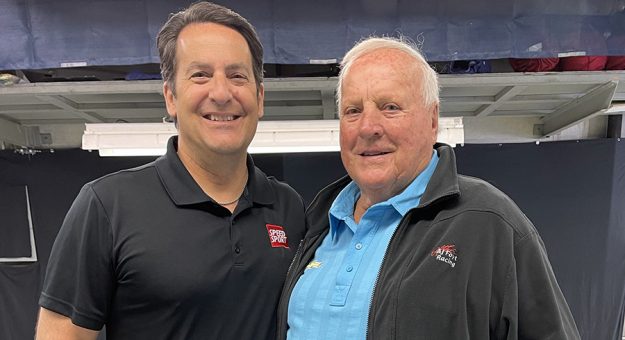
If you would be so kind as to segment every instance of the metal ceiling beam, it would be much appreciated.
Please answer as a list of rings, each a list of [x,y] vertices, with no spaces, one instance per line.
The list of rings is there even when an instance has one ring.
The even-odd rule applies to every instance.
[[[54,118],[50,119],[25,119],[20,121],[24,126],[37,125],[64,125],[62,124],[80,125],[81,126],[85,124],[84,119],[76,118],[71,118],[63,119]],[[129,123],[151,123],[162,122],[162,117],[147,118],[143,117],[136,118],[124,117],[122,118],[114,117],[113,120],[118,120],[122,119]]]
[[[10,144],[21,146],[27,146],[27,142],[23,126],[14,122],[5,119],[0,117],[0,142],[4,142]]]
[[[521,93],[528,87],[523,85],[521,86],[507,86],[496,95],[492,104],[483,106],[476,112],[475,117],[484,117],[489,115],[500,107],[504,105],[508,99],[512,98]]]
[[[465,143],[524,143],[536,141],[537,137],[533,132],[534,125],[540,123],[540,117],[527,118],[523,117],[498,117],[490,116],[483,118],[468,117],[463,119],[465,131]]]
[[[337,115],[337,108],[334,90],[321,90],[322,97],[323,119],[336,119]]]
[[[577,98],[579,95],[575,93],[568,93],[564,94],[541,94],[519,95],[510,101],[514,103],[525,102],[545,102],[564,101],[568,101]]]
[[[117,94],[122,93],[126,94],[137,93],[155,93],[162,94],[162,81],[158,80],[145,80],[141,81],[114,81],[80,82],[39,83],[20,84],[16,86],[0,88],[0,95],[22,95],[26,94],[35,95],[52,95],[60,93],[85,94]],[[268,78],[264,79],[265,91],[298,91],[335,89],[337,84],[337,78],[319,77],[309,77],[305,78]]]
[[[268,116],[316,116],[320,119],[323,117],[324,111],[322,107],[318,106],[266,106],[265,109],[265,115]]]
[[[613,71],[603,72],[589,71],[587,72],[564,72],[508,73],[492,73],[474,74],[470,76],[463,75],[459,77],[452,74],[445,74],[439,75],[439,82],[442,88],[461,87],[500,86],[509,86],[510,84],[521,85],[547,85],[556,83],[559,85],[568,85],[591,84],[603,83],[608,79],[611,81],[625,79],[625,72],[621,71]]]
[[[337,77],[329,78],[320,78],[268,78],[264,80],[265,91],[290,91],[313,90],[322,90],[335,89],[338,81]]]
[[[117,94],[122,93],[126,94],[137,93],[162,93],[162,81],[158,80],[146,80],[142,81],[113,81],[81,82],[37,83],[19,84],[9,87],[0,87],[0,95],[54,95],[60,93],[83,94]]]
[[[494,100],[493,96],[452,96],[446,97],[443,95],[441,95],[440,100],[442,104],[448,103],[449,104],[493,104]]]
[[[80,105],[60,95],[36,95],[35,97],[42,101],[53,105],[66,111],[71,113],[76,116],[80,117],[91,123],[101,123],[105,121],[96,114],[80,110],[79,106]]]
[[[158,102],[162,97],[162,81],[157,80],[141,81],[110,81],[19,84],[0,88],[0,102],[8,105],[0,105],[0,116],[11,123],[0,130],[0,139],[8,135],[7,129],[14,131],[21,126],[20,144],[32,143],[30,128],[39,125],[46,132],[50,131],[49,125],[69,124],[82,126],[85,121],[122,119],[129,122],[159,122],[165,113],[163,104]],[[549,122],[549,116],[558,110],[563,110],[565,104],[571,102],[586,102],[585,94],[610,81],[620,81],[613,99],[625,101],[625,71],[610,71],[606,72],[572,72],[527,74],[517,73],[460,75],[441,75],[441,117],[473,116],[476,110],[481,110],[484,122],[513,116],[528,123],[531,127],[544,121]],[[336,116],[333,94],[337,82],[336,78],[317,77],[313,78],[265,78],[266,98],[265,107],[266,117],[262,120],[309,119],[321,120]],[[625,110],[616,103],[609,111],[601,110],[595,114],[622,114]],[[89,115],[91,119],[75,114],[67,114],[68,106]],[[528,86],[527,90],[515,96],[511,92],[515,86]],[[62,103],[48,104],[54,96],[62,96]],[[563,117],[551,121],[552,125],[564,126]],[[36,96],[48,97],[47,103],[37,100]],[[489,129],[481,129],[481,133],[487,133]],[[550,125],[541,124],[542,129]],[[578,111],[571,106],[571,112]]]
[[[551,114],[542,119],[543,124],[538,130],[542,129],[541,134],[545,136],[551,135],[561,131],[569,127],[603,113],[609,108],[617,87],[618,81],[610,81],[596,87],[584,95],[564,105]]]
[[[623,103],[615,103],[604,113],[612,115],[617,115],[615,114],[621,115],[625,114],[625,104]]]
[[[265,101],[264,105],[266,108],[269,107],[321,107],[323,102],[319,99],[320,100],[305,100],[283,101]]]
[[[613,80],[625,79],[625,72],[613,71],[609,72],[595,72],[529,73],[525,74],[515,73],[508,73],[476,74],[469,77],[453,75],[439,75],[441,87],[446,88],[472,86],[507,86],[511,84],[522,85],[536,85],[557,83],[561,85],[572,84],[589,84],[605,82],[606,78]],[[33,94],[50,95],[61,93],[89,94],[146,93],[162,93],[162,80],[143,80],[141,81],[109,81],[87,82],[40,83],[20,84],[10,87],[0,88],[0,95],[17,94]],[[314,90],[335,89],[337,82],[337,78],[315,77],[317,78],[266,78],[264,82],[266,90],[292,90],[296,91],[303,90]]]
[[[33,113],[36,111],[57,111],[58,107],[48,104],[14,104],[10,105],[0,105],[0,113],[6,114],[21,113]]]
[[[512,116],[519,117],[528,117],[543,116],[551,114],[555,111],[554,110],[544,109],[536,110],[501,110],[497,111],[497,114],[491,115],[488,117],[508,117]]]
[[[164,100],[161,102],[119,102],[97,103],[86,103],[76,104],[76,109],[83,112],[88,110],[93,111],[113,109],[162,109],[166,108]]]
[[[321,93],[319,90],[309,91],[295,91],[275,90],[265,91],[265,102],[278,101],[317,100],[321,100]]]

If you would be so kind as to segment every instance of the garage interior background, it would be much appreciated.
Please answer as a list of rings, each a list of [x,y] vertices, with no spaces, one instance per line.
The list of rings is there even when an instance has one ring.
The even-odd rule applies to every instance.
[[[497,1],[493,0],[418,2],[361,0],[333,1],[243,1],[219,1],[243,14],[257,27],[266,51],[265,58],[268,84],[286,84],[282,96],[291,96],[306,79],[324,83],[319,99],[297,97],[297,106],[276,100],[267,120],[335,119],[331,88],[337,72],[336,63],[361,35],[403,33],[420,43],[427,57],[443,68],[461,60],[489,60],[495,74],[442,76],[444,117],[462,116],[465,130],[464,146],[456,146],[460,172],[486,179],[510,195],[536,225],[544,239],[557,276],[584,339],[621,339],[625,310],[625,148],[620,140],[625,73],[621,71],[584,72],[572,75],[551,73],[531,75],[511,73],[505,58],[562,57],[572,55],[625,55],[625,2],[618,0]],[[134,74],[144,79],[159,73],[153,39],[169,13],[188,5],[188,1],[68,1],[14,1],[0,2],[0,70],[21,79],[16,85],[0,87],[0,184],[0,284],[0,339],[27,339],[33,336],[39,292],[50,248],[67,209],[83,184],[108,172],[145,163],[153,157],[101,158],[95,153],[79,150],[84,123],[159,122],[165,113],[161,98],[145,100],[146,94],[134,94],[142,100],[119,93],[125,85],[158,87],[159,80],[130,80]],[[317,190],[344,173],[337,153],[254,155],[258,166],[295,187],[309,202]],[[540,122],[551,113],[572,116],[550,135],[540,134]],[[90,86],[103,93],[89,93],[85,105],[72,102],[71,93]],[[101,113],[93,102],[113,93],[117,95]],[[516,95],[516,100],[508,111],[497,111]],[[321,111],[304,111],[306,104],[321,106]],[[480,87],[483,82],[494,88],[492,94]],[[530,106],[530,95],[539,96]],[[557,89],[544,90],[555,83]],[[66,91],[54,93],[50,88]]]

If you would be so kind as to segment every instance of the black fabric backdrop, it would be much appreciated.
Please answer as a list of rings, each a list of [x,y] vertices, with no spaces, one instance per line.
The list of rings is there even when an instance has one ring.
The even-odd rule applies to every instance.
[[[625,283],[625,143],[614,140],[595,140],[595,141],[529,144],[477,145],[466,146],[458,150],[458,162],[459,172],[484,178],[508,194],[534,223],[544,241],[561,288],[568,301],[583,339],[592,340],[621,340]]]
[[[456,148],[459,172],[487,179],[511,196],[535,224],[544,240],[558,280],[569,304],[584,340],[620,340],[625,307],[625,143],[612,139],[545,143],[539,144],[468,145]],[[0,151],[0,188],[28,186],[39,261],[31,264],[0,264],[0,339],[12,340],[33,339],[38,297],[52,243],[67,210],[83,183],[110,172],[146,163],[153,158],[100,158],[97,154],[78,150],[61,150],[54,153],[41,153],[31,156],[15,154],[11,151]],[[312,154],[254,155],[255,163],[267,173],[290,183],[309,202],[320,188],[344,174],[339,155],[335,153]],[[0,215],[0,244],[3,248],[15,244],[5,240],[10,237],[5,225],[10,219]],[[0,194],[2,203],[11,191],[2,190]]]

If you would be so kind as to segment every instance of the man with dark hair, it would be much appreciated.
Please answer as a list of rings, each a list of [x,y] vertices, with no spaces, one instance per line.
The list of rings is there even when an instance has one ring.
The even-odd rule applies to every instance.
[[[164,83],[163,88],[168,114],[176,120],[179,134],[169,140],[166,154],[150,164],[108,175],[85,185],[69,211],[53,247],[40,300],[41,307],[36,339],[94,339],[105,324],[108,339],[270,339],[275,337],[275,310],[285,274],[299,242],[305,232],[303,200],[292,188],[267,176],[255,167],[247,151],[263,112],[262,47],[254,29],[243,17],[225,7],[202,1],[172,16],[159,33],[158,46]]]

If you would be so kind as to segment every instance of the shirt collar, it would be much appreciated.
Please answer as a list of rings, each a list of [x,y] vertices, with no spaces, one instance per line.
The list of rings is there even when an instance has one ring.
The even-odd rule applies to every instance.
[[[403,217],[411,209],[417,206],[438,163],[439,158],[436,151],[433,151],[431,159],[427,166],[402,192],[386,201],[380,202],[370,207],[385,206],[392,207]],[[360,190],[353,180],[337,195],[329,210],[330,232],[334,238],[335,237],[342,222],[349,218],[353,218],[353,213],[356,202],[360,195]]]
[[[396,196],[390,198],[387,202],[391,204],[400,214],[403,217],[411,209],[417,206],[437,166],[439,158],[435,150],[433,152],[431,159],[428,165],[415,179],[406,189]]]
[[[158,158],[155,163],[158,175],[169,196],[176,205],[189,205],[207,202],[214,200],[207,195],[195,181],[180,159],[177,153],[177,146],[178,136],[172,136],[168,141],[166,154]],[[249,176],[246,186],[245,194],[250,201],[261,204],[269,204],[273,203],[275,199],[275,195],[267,177],[263,172],[256,168],[250,155],[248,154],[246,163]]]

